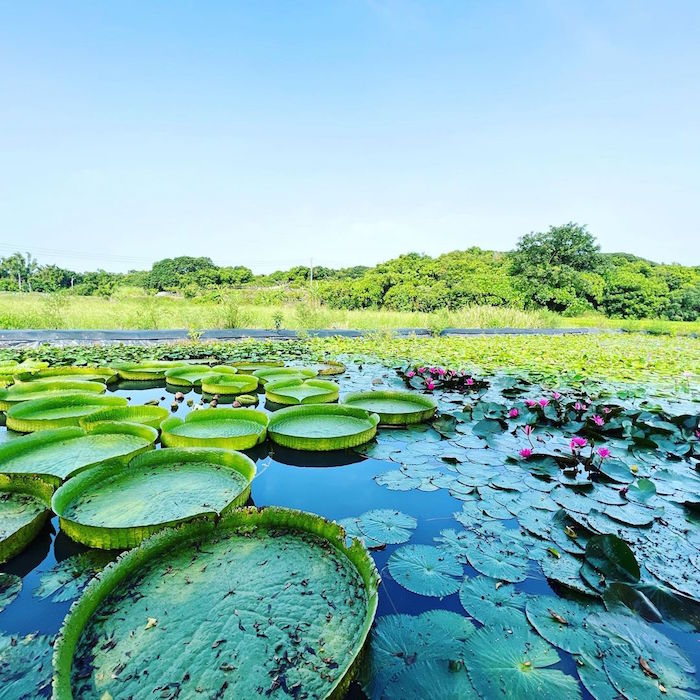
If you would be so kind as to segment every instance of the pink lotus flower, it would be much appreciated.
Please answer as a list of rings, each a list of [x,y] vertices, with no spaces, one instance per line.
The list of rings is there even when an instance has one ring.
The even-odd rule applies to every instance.
[[[608,448],[603,447],[601,447],[597,449],[597,454],[602,458],[600,459],[604,459],[610,456],[610,452]]]
[[[439,376],[444,376],[446,373],[446,371],[442,368],[437,368],[436,371]]]
[[[561,398],[561,394],[559,392],[555,391],[552,392],[552,398],[555,400],[559,400],[557,399]]]
[[[570,447],[572,451],[586,447],[588,441],[582,437],[576,436],[571,439],[570,443]]]
[[[593,422],[598,426],[603,426],[605,421],[602,417],[598,415],[594,415],[592,418]]]
[[[517,418],[519,414],[519,412],[517,408],[513,408],[509,410],[508,416],[511,418]]]
[[[411,378],[415,376],[415,372],[411,370],[406,373],[406,376],[409,378]]]
[[[523,428],[523,432],[528,436],[532,433],[533,429],[531,425],[525,425]]]
[[[426,389],[430,390],[430,391],[434,390],[435,386],[434,382],[431,380],[427,380],[426,383]]]
[[[606,414],[610,414],[612,410],[612,409],[606,406],[606,407],[603,408],[603,412]]]
[[[696,437],[699,439],[700,439],[700,429],[696,429],[695,432]]]
[[[532,408],[536,406],[537,405],[535,401],[531,399],[524,400],[527,407]]]
[[[419,367],[417,370],[417,372],[422,374],[423,373],[426,371],[424,367]]]
[[[474,384],[474,379],[470,377],[466,379],[466,385],[470,386]]]
[[[574,409],[579,412],[587,410],[586,409],[586,405],[578,401],[574,404]]]
[[[532,454],[532,449],[528,448],[524,448],[519,451],[519,455],[523,458],[525,459],[529,458]]]
[[[544,408],[545,407],[549,404],[549,400],[545,398],[541,398],[538,403],[539,403],[540,406]]]

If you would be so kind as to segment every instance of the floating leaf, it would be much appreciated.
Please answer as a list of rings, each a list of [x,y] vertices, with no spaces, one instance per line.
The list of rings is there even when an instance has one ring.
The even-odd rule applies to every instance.
[[[98,550],[89,550],[68,558],[58,563],[51,569],[41,574],[39,587],[34,591],[34,595],[40,598],[49,598],[55,602],[65,602],[77,599],[92,578],[114,559],[114,553]]]
[[[358,519],[358,527],[361,533],[372,540],[389,544],[401,544],[409,540],[413,531],[417,525],[416,519],[399,511],[387,509],[375,509],[362,514]]]
[[[499,582],[483,576],[478,576],[474,578],[465,577],[459,591],[460,603],[469,614],[488,628],[498,626],[522,627],[525,619],[523,614],[527,600],[527,596],[512,585]]]
[[[406,545],[393,552],[388,561],[388,567],[392,577],[402,586],[415,593],[428,596],[442,597],[454,593],[459,589],[461,577],[463,573],[462,567],[454,556],[442,549],[427,545]]]
[[[408,666],[391,678],[390,682],[386,685],[381,696],[382,700],[425,700],[425,698],[439,698],[443,700],[464,700],[477,699],[481,696],[474,690],[463,664],[447,660],[428,660],[417,662]]]
[[[601,591],[607,582],[619,581],[629,583],[636,583],[640,578],[640,569],[632,551],[626,543],[614,535],[597,535],[589,539],[584,556],[581,573],[589,584]]]
[[[47,697],[50,691],[52,676],[52,646],[49,637],[32,634],[24,636],[7,636],[0,633],[0,695],[9,700],[34,700],[39,697]]]
[[[14,574],[0,573],[0,612],[12,602],[17,596],[21,590],[22,586],[22,579]]]

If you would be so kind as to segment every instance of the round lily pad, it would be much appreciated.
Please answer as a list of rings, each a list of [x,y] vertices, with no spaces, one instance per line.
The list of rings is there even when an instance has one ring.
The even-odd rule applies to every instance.
[[[90,414],[80,419],[79,424],[83,427],[89,428],[97,423],[106,421],[111,422],[127,422],[145,425],[153,428],[158,429],[161,423],[170,413],[167,408],[153,405],[129,405],[103,409]]]
[[[245,503],[250,493],[250,484],[255,474],[255,463],[241,453],[215,448],[173,448],[153,451],[136,457],[129,464],[119,468],[109,465],[92,469],[69,480],[55,492],[52,501],[52,509],[60,517],[61,529],[71,538],[88,546],[103,549],[122,549],[136,546],[145,538],[164,528],[195,518],[213,518]]]
[[[412,592],[428,596],[442,597],[453,594],[459,589],[463,572],[463,567],[452,554],[443,549],[427,545],[406,545],[393,552],[388,561],[388,569],[395,581]]]
[[[264,369],[284,367],[284,362],[275,360],[265,361],[256,361],[249,360],[245,361],[240,361],[229,363],[230,366],[235,368],[239,374],[252,374],[258,370]]]
[[[267,400],[277,404],[286,405],[321,403],[329,403],[338,400],[339,388],[335,382],[329,380],[315,379],[304,380],[300,379],[287,379],[267,383],[265,395]]]
[[[91,381],[99,381],[108,384],[112,383],[118,380],[118,375],[115,369],[107,367],[73,366],[57,366],[26,372],[20,372],[15,377],[16,382],[30,382],[35,383],[47,381],[70,381],[74,380]]]
[[[130,381],[143,381],[164,380],[166,371],[172,368],[188,364],[184,361],[148,360],[136,363],[125,362],[121,363],[113,363],[113,368],[117,370],[120,379]]]
[[[318,375],[326,376],[343,374],[346,370],[346,366],[342,363],[337,361],[329,360],[317,364],[315,368]]]
[[[36,698],[49,697],[51,688],[51,663],[52,649],[50,637],[33,633],[22,636],[11,636],[0,633],[0,695],[8,700],[32,700]]]
[[[35,481],[24,484],[10,483],[4,485],[4,490],[0,491],[0,563],[4,562],[22,551],[35,537],[42,528],[51,513],[47,508],[47,502],[50,497],[50,489],[43,483]]]
[[[161,425],[161,442],[168,447],[216,447],[237,450],[248,449],[265,441],[267,432],[268,416],[260,411],[242,408],[211,408],[188,413],[184,420],[174,416],[167,419]]]
[[[129,423],[118,423],[100,422],[88,430],[78,427],[70,427],[38,432],[0,445],[0,481],[19,482],[31,481],[38,476],[41,481],[55,487],[64,480],[86,469],[106,461],[124,463],[139,453],[151,449],[158,435],[156,430],[148,426]]]
[[[78,425],[81,418],[107,407],[113,407],[126,406],[128,402],[125,398],[117,396],[103,396],[98,394],[81,393],[62,397],[37,399],[23,402],[13,406],[7,411],[6,424],[9,429],[19,432],[30,432],[46,430]]]
[[[524,620],[524,610],[528,597],[512,585],[502,583],[484,576],[478,576],[473,578],[464,578],[459,591],[460,602],[464,608],[472,617],[488,627],[502,626],[509,627],[517,626],[522,627]]]
[[[327,451],[355,447],[369,441],[375,436],[379,417],[364,410],[340,405],[323,405],[295,406],[279,410],[271,416],[268,427],[268,433],[272,441],[283,446],[295,449],[315,451]]]
[[[77,394],[92,393],[99,394],[105,392],[106,388],[104,383],[77,380],[67,381],[30,382],[15,384],[5,389],[0,389],[0,410],[5,411],[19,403],[39,399],[67,396]]]
[[[67,615],[54,647],[54,698],[149,697],[174,692],[182,697],[222,697],[245,698],[288,695],[312,698],[342,697],[356,670],[356,661],[368,635],[376,611],[379,576],[369,554],[357,540],[347,547],[341,527],[310,514],[274,507],[258,510],[251,508],[235,511],[218,523],[199,521],[157,534],[107,567],[89,586]]]
[[[0,573],[0,612],[15,599],[21,590],[22,586],[22,579],[14,574]],[[0,509],[2,509],[2,496],[0,496]]]
[[[260,369],[253,372],[253,375],[257,377],[261,385],[291,379],[298,379],[302,380],[312,378],[317,375],[317,371],[309,368],[287,367],[270,368]]]
[[[168,369],[165,373],[165,377],[166,383],[172,386],[190,387],[195,386],[201,386],[203,377],[211,373],[237,375],[237,370],[233,367],[222,365],[218,365],[213,368],[207,365],[199,364],[187,364]]]
[[[54,602],[67,602],[78,598],[91,579],[115,559],[115,553],[96,549],[90,549],[67,558],[59,562],[49,570],[42,573],[40,579],[40,584],[34,592],[34,596],[43,599],[49,599]]]
[[[362,408],[377,413],[380,417],[380,425],[404,425],[422,422],[431,419],[436,412],[437,404],[431,397],[416,393],[404,391],[367,391],[348,394],[342,399],[343,404]]]
[[[258,379],[250,375],[226,372],[217,372],[211,371],[202,377],[201,384],[202,391],[208,394],[236,395],[240,394],[244,394],[255,391],[258,385]]]

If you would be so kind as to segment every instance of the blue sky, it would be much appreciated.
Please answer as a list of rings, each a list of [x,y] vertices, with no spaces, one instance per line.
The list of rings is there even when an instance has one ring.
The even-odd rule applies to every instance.
[[[309,262],[328,265],[372,264],[410,250],[434,254],[474,246],[510,250],[521,234],[571,220],[587,224],[606,251],[624,250],[656,260],[700,264],[700,1],[568,0],[476,1],[345,0],[229,2],[1,2],[0,12],[0,256],[18,249],[33,251],[41,262],[54,262],[80,270],[145,268],[155,259],[178,254],[208,255],[221,264],[245,264],[260,272]]]

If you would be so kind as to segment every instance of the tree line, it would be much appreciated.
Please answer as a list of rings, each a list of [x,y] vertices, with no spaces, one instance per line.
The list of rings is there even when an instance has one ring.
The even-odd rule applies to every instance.
[[[571,223],[521,237],[514,251],[502,253],[473,247],[434,257],[415,253],[406,254],[372,267],[360,266],[338,269],[319,267],[313,269],[313,293],[325,306],[348,309],[383,308],[402,311],[454,310],[472,305],[508,306],[533,309],[546,309],[572,316],[594,311],[621,318],[663,318],[692,321],[700,319],[700,268],[673,264],[659,264],[627,253],[601,253],[596,239],[584,226]],[[0,291],[58,292],[64,290],[74,294],[111,296],[119,287],[135,287],[154,292],[170,292],[191,297],[233,288],[276,287],[291,291],[310,286],[311,268],[299,266],[265,275],[255,275],[247,266],[218,266],[208,257],[183,256],[156,261],[150,270],[113,273],[102,270],[79,273],[52,265],[39,265],[30,254],[16,253],[0,260]]]

